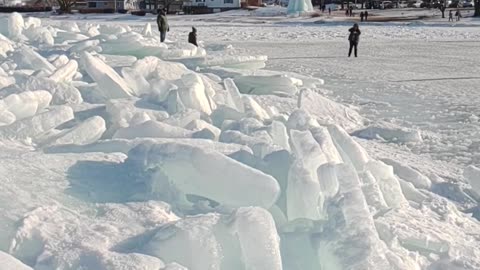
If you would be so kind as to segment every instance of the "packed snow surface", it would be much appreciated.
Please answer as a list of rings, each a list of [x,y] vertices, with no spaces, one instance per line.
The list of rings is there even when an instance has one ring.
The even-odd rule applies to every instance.
[[[452,127],[421,114],[423,125],[398,120],[398,104],[378,101],[372,97],[386,98],[378,89],[383,86],[366,67],[378,66],[379,59],[346,59],[335,56],[337,48],[346,41],[345,24],[322,26],[306,16],[265,20],[265,28],[255,25],[272,11],[286,13],[283,8],[270,8],[250,14],[241,11],[215,15],[172,18],[172,28],[164,44],[159,43],[158,32],[152,30],[153,17],[131,19],[130,15],[92,16],[80,15],[46,19],[31,18],[15,13],[0,18],[0,171],[0,269],[71,270],[158,269],[173,270],[443,270],[480,270],[480,222],[473,217],[480,218],[480,170],[474,161],[478,158],[478,138],[474,140],[466,135],[451,136]],[[366,26],[361,38],[391,44],[394,38],[476,40],[480,35],[473,30],[400,25],[378,26]],[[380,71],[396,85],[407,76],[403,65],[389,62]],[[476,113],[459,115],[460,101],[453,113],[465,123],[452,126],[479,132]],[[301,14],[312,10],[310,1],[290,1],[288,13]],[[192,24],[198,24],[200,44],[198,48],[184,41]],[[341,72],[341,68],[360,65],[362,78],[354,84],[347,81],[356,75]],[[441,161],[460,152],[464,158],[451,163]],[[402,91],[411,91],[413,86],[407,81]],[[427,100],[433,97],[418,94],[417,100]],[[387,57],[385,50],[377,50],[379,57]],[[459,89],[466,103],[469,94]],[[322,40],[324,48],[310,42]],[[404,73],[387,74],[390,68]],[[462,143],[456,148],[450,144],[456,140]],[[314,57],[300,55],[317,51]],[[427,148],[435,154],[426,157]],[[420,91],[428,86],[419,83]],[[433,124],[441,127],[437,134]]]

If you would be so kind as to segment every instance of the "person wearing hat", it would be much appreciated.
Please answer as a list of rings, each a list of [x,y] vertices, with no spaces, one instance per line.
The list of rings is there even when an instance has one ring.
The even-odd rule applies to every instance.
[[[359,41],[359,37],[361,33],[361,32],[357,23],[355,23],[352,28],[349,29],[350,34],[349,35],[348,39],[350,43],[348,57],[350,57],[352,52],[352,49],[354,49],[354,54],[356,58],[357,56],[357,48]]]
[[[169,26],[168,21],[166,15],[165,9],[158,11],[157,22],[158,27],[160,34],[160,41],[163,43],[165,41],[167,32],[169,31]]]

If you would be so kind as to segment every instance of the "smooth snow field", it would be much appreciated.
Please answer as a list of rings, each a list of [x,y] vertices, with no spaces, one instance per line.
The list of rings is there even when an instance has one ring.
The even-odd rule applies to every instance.
[[[252,12],[240,11],[200,16],[169,16],[171,29],[164,44],[160,43],[154,16],[108,15],[80,15],[35,18],[14,13],[0,17],[0,270],[141,270],[464,270],[480,270],[480,115],[478,89],[480,78],[480,22],[472,19],[450,24],[438,19],[420,21],[360,24],[359,58],[348,58],[348,29],[352,23],[330,18],[288,17],[286,8],[266,8]],[[185,42],[192,26],[198,29],[199,48]],[[303,2],[287,10],[301,13],[311,8]]]

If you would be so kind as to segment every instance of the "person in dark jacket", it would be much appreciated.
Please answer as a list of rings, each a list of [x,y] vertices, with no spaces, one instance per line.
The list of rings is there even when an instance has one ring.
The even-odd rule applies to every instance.
[[[453,13],[451,9],[449,12],[449,22],[452,21],[453,23]]]
[[[368,19],[368,11],[365,11],[364,15],[365,19],[366,22]]]
[[[459,9],[458,8],[455,14],[456,18],[456,21],[460,21],[461,16],[462,17],[461,13]]]
[[[165,10],[159,10],[158,13],[157,19],[157,23],[160,34],[160,41],[163,43],[165,41],[167,32],[169,32],[169,27],[167,18]]]
[[[359,41],[359,37],[361,33],[361,31],[360,31],[357,23],[355,23],[352,28],[349,29],[350,34],[349,35],[348,39],[350,44],[348,57],[350,57],[352,52],[352,49],[354,49],[354,54],[356,58],[357,56],[357,48]]]
[[[364,14],[363,10],[360,14],[360,18],[363,23],[364,20]]]
[[[195,27],[192,27],[192,32],[189,33],[188,38],[188,42],[198,47],[197,40],[197,31]]]

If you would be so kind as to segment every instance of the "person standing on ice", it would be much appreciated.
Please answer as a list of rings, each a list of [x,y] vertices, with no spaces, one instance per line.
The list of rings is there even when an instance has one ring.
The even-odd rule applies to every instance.
[[[352,28],[349,29],[350,34],[349,35],[348,39],[350,44],[348,57],[350,57],[352,52],[352,49],[354,49],[354,54],[356,58],[357,56],[357,48],[359,41],[359,37],[361,33],[361,32],[357,23],[355,23]]]
[[[188,42],[198,47],[197,40],[197,31],[195,27],[192,27],[192,32],[190,32],[188,38]]]
[[[365,19],[366,22],[368,19],[368,11],[365,11],[364,15]]]
[[[449,12],[449,22],[452,21],[453,23],[453,13],[451,9]]]
[[[160,41],[163,43],[165,41],[167,32],[169,31],[169,27],[168,22],[166,15],[166,12],[163,10],[159,10],[158,13],[157,19],[157,23],[160,34]]]
[[[329,6],[328,11],[329,15],[331,15],[331,8]]]
[[[360,17],[362,23],[364,20],[364,12],[362,12],[364,11],[360,12]]]

